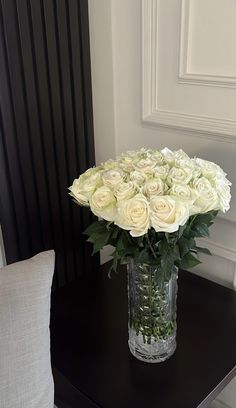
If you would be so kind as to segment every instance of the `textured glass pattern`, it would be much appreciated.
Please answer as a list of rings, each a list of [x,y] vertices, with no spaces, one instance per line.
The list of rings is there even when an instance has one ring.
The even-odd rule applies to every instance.
[[[142,264],[137,264],[132,261],[128,265],[128,277],[129,321],[129,347],[132,354],[137,358],[143,361],[152,362],[160,362],[165,360],[171,356],[174,352],[176,347],[176,306],[177,284],[177,267],[173,268],[170,279],[166,279],[164,274],[159,267]]]

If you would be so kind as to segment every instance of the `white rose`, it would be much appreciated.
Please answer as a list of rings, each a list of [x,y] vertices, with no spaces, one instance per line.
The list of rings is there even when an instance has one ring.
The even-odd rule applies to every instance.
[[[210,191],[212,190],[212,186],[210,182],[207,178],[203,177],[201,177],[193,181],[192,185],[199,193],[200,194],[207,195],[208,191]]]
[[[219,204],[220,206],[218,195],[216,191],[212,186],[210,182],[207,178],[203,177],[201,177],[193,182],[193,188],[195,189],[199,196],[199,198],[195,201],[194,206],[195,208],[192,209],[192,213],[204,213],[212,210],[216,210],[220,209]]]
[[[88,206],[89,204],[89,200],[95,189],[101,185],[101,173],[99,172],[95,173],[94,169],[88,169],[94,171],[88,171],[86,172],[77,179],[74,180],[73,184],[69,188],[70,192],[69,194],[78,201],[78,203],[84,206]]]
[[[121,169],[117,167],[103,172],[102,176],[102,180],[105,186],[112,188],[116,187],[118,184],[123,182],[125,175],[122,169]]]
[[[144,148],[139,149],[141,150],[131,151],[127,151],[126,153],[122,153],[120,157],[118,159],[119,163],[121,161],[129,161],[136,162],[143,158],[146,158],[148,150]]]
[[[170,150],[171,149],[165,147],[165,148],[161,150],[161,154],[163,155],[164,159],[168,164],[173,165],[175,163],[175,159],[174,152]]]
[[[174,158],[175,159],[174,163],[176,167],[188,167],[192,169],[193,169],[194,165],[194,163],[188,155],[181,149],[178,150],[173,152]]]
[[[229,210],[230,206],[229,204],[231,199],[230,188],[230,182],[225,178],[219,178],[216,182],[216,191],[218,195],[220,203],[219,205],[221,211],[225,212]]]
[[[125,182],[119,185],[118,186],[114,193],[118,201],[128,199],[134,196],[137,192],[137,188],[132,181],[128,181],[130,182]]]
[[[141,194],[137,194],[136,196],[127,200],[122,201],[118,203],[117,216],[115,222],[120,228],[130,231],[130,235],[134,237],[142,236],[147,233],[150,224],[149,213],[149,205],[146,197]]]
[[[160,179],[165,180],[169,172],[170,168],[171,167],[167,164],[165,165],[159,166],[155,166],[154,171],[154,177],[157,178],[162,178]]]
[[[192,170],[192,179],[194,180],[201,177],[202,175],[202,171],[200,167],[201,166],[199,166],[196,164],[195,164]]]
[[[130,180],[137,184],[139,186],[143,185],[147,179],[147,175],[146,174],[139,171],[135,171],[137,170],[130,172]]]
[[[124,171],[129,173],[134,170],[134,163],[136,163],[139,159],[136,155],[135,157],[129,156],[122,156],[119,160],[119,165]]]
[[[90,204],[91,211],[96,215],[108,221],[114,221],[115,216],[116,212],[116,199],[114,195],[111,190],[107,187],[106,186],[102,186],[97,189],[92,195],[89,202]]]
[[[89,192],[93,192],[96,188],[102,184],[101,177],[101,173],[100,171],[98,172],[93,174],[89,177],[83,180],[81,184],[84,190],[86,190]]]
[[[230,186],[233,184],[225,177],[226,173],[222,174],[223,173],[217,173],[217,174],[214,180],[215,180],[215,184],[217,187],[217,184],[221,184],[219,183],[225,184],[229,186]]]
[[[167,163],[171,165],[172,166],[180,167],[184,167],[186,166],[190,168],[193,168],[194,164],[189,156],[181,149],[174,151],[169,150],[171,149],[165,148],[161,150],[161,152],[165,159]]]
[[[98,172],[98,171],[97,167],[93,167],[88,169],[84,172],[84,173],[80,175],[79,179],[85,179]]]
[[[152,161],[155,161],[156,165],[160,165],[164,164],[165,160],[164,157],[160,151],[156,150],[156,151],[150,153],[150,156],[149,156]]]
[[[69,187],[70,192],[69,195],[71,195],[80,205],[85,206],[89,206],[89,198],[87,193],[85,194],[83,194],[80,188],[81,183],[79,179],[75,179],[73,182],[72,186]]]
[[[215,174],[221,173],[222,175],[226,175],[225,174],[221,168],[216,164],[212,162],[205,160],[197,158],[194,159],[196,163],[200,168],[202,173],[202,177],[213,178],[217,175]]]
[[[165,186],[164,182],[161,179],[155,178],[152,179],[147,181],[144,185],[142,189],[142,193],[147,197],[149,198],[154,195],[163,195],[165,191]]]
[[[162,231],[165,232],[173,232],[177,231],[180,225],[184,225],[187,221],[189,217],[189,208],[187,204],[168,196],[159,196],[157,197],[153,197],[150,201],[150,214],[151,226],[158,232]]]
[[[184,168],[188,168],[192,170],[192,173],[195,168],[195,163],[190,159],[176,159],[175,162],[175,166],[177,167]]]
[[[149,158],[141,158],[134,166],[135,170],[139,171],[146,174],[153,174],[153,170],[157,163]]]
[[[152,151],[153,150],[149,149],[142,147],[142,148],[136,151],[136,153],[137,153],[143,157],[146,157],[144,158],[148,157],[148,156]]]
[[[122,159],[124,157],[130,156],[128,157],[133,158],[137,155],[138,152],[133,150],[132,151],[130,150],[125,153],[122,153],[121,155]]]
[[[208,178],[213,187],[218,191],[219,186],[221,186],[226,185],[230,187],[232,184],[225,176],[222,172],[218,172],[213,178]]]
[[[189,204],[193,204],[196,199],[198,198],[198,194],[196,190],[189,187],[188,185],[184,184],[176,184],[171,187],[168,193],[170,195],[172,195],[183,201],[187,201]]]
[[[177,183],[184,184],[188,184],[192,177],[192,171],[189,167],[185,168],[172,167],[167,177],[167,183],[171,186],[174,184],[179,184]]]
[[[117,167],[117,161],[115,160],[110,159],[106,161],[107,162],[102,163],[102,166],[103,170],[109,170],[113,169]]]
[[[142,149],[135,151],[131,150],[133,151],[128,151],[125,153],[123,153],[121,157],[124,158],[122,157],[127,157],[127,156],[133,159],[136,159],[138,156],[138,158],[142,156],[141,155],[146,151],[143,147]]]

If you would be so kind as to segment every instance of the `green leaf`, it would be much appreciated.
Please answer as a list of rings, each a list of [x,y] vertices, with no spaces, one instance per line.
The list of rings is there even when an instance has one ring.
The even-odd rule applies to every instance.
[[[136,259],[138,261],[136,262],[143,263],[149,263],[150,257],[150,256],[146,248],[144,249],[142,249],[139,253]]]
[[[179,240],[178,242],[180,254],[181,258],[183,258],[190,250],[195,244],[195,242],[193,238],[186,239],[183,235]]]
[[[118,251],[122,251],[126,248],[127,244],[127,239],[123,230],[120,235],[119,233],[119,237],[117,241],[116,247]]]
[[[179,264],[179,267],[183,269],[187,269],[196,266],[202,262],[197,259],[197,258],[190,253],[189,253],[183,257]]]
[[[111,275],[112,271],[117,272],[117,268],[120,262],[119,256],[116,250],[113,255],[113,261],[111,267],[109,269],[108,273],[108,277],[111,278]]]
[[[119,228],[118,227],[114,229],[113,230],[111,235],[111,239],[115,239],[113,240],[117,239],[119,232]]]
[[[169,248],[168,241],[167,243],[166,237],[162,237],[164,238],[158,243],[158,248],[160,252],[161,257],[163,257],[164,258],[168,252]]]
[[[217,214],[217,211],[211,211],[205,214],[198,214],[191,216],[185,225],[179,227],[178,231],[172,233],[156,232],[152,227],[145,236],[137,237],[132,237],[129,232],[118,227],[112,222],[101,220],[96,221],[87,228],[84,232],[88,237],[87,241],[93,243],[93,254],[101,250],[105,245],[110,244],[115,248],[113,255],[113,261],[111,269],[116,271],[119,265],[123,263],[127,263],[130,259],[134,259],[135,262],[146,263],[160,266],[164,272],[165,270],[166,278],[170,276],[173,266],[176,265],[185,268],[189,268],[201,263],[192,253],[201,253],[210,254],[209,250],[205,248],[197,247],[194,238],[197,237],[205,237],[209,236],[208,227],[213,224],[213,220]]]
[[[95,222],[88,226],[83,233],[83,234],[88,235],[92,235],[90,234],[101,232],[105,230],[106,230],[107,221],[95,221]]]
[[[110,231],[106,231],[106,232],[101,233],[98,235],[99,234],[94,234],[87,240],[90,242],[93,242],[93,250],[92,255],[93,255],[99,251],[106,245],[108,244],[110,235],[111,233]],[[96,237],[93,241],[92,240],[93,235],[97,236]]]
[[[181,259],[180,256],[179,249],[178,245],[173,246],[175,247],[170,247],[168,248],[168,252],[160,259],[161,263],[161,267],[163,271],[165,274],[165,279],[169,279],[171,275],[171,273],[175,263]]]
[[[176,244],[172,249],[171,247],[168,253],[168,257],[169,256],[171,256],[174,262],[181,259],[180,251],[179,250],[179,246]],[[169,254],[170,252],[170,255]]]
[[[218,212],[219,211],[211,211],[204,214],[201,214],[197,215],[195,222],[195,223],[204,224],[208,226],[212,223],[212,221],[216,216]]]
[[[170,255],[169,257],[168,255],[163,258],[161,258],[161,268],[164,273],[165,279],[168,280],[170,279],[171,273],[174,266],[174,260]]]
[[[201,224],[194,226],[194,229],[192,229],[192,231],[194,234],[194,236],[199,237],[209,237],[209,232],[208,227],[204,224]]]
[[[184,225],[179,227],[178,234],[178,238],[182,238],[181,237],[186,229],[187,225],[186,224]]]
[[[166,240],[168,243],[168,245],[175,245],[178,239],[178,234],[172,233],[165,233]]]
[[[128,235],[128,240],[131,245],[134,245],[138,247],[142,247],[143,246],[143,242],[144,236],[138,237],[131,237],[131,236],[126,230],[126,232]]]
[[[193,249],[197,251],[195,252],[207,254],[209,255],[213,255],[212,254],[209,249],[202,247],[195,246]]]

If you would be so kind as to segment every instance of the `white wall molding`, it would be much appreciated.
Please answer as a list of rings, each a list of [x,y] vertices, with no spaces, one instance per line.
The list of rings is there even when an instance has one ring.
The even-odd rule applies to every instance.
[[[201,238],[199,240],[203,246],[209,249],[212,254],[218,256],[234,263],[234,275],[232,285],[234,290],[236,290],[236,250],[233,249],[225,246],[214,241],[209,239]]]
[[[229,222],[233,222],[236,223],[236,207],[235,205],[231,205],[229,212],[225,213],[225,214],[220,212],[218,216],[220,218],[224,220]]]
[[[142,74],[143,78],[142,87],[143,118],[148,117],[152,113],[153,109],[153,105],[155,105],[154,96],[154,91],[153,85],[156,84],[157,72],[157,65],[154,57],[157,53],[157,50],[155,49],[157,40],[157,21],[156,23],[157,12],[159,4],[159,0],[142,0]]]
[[[180,31],[180,38],[179,61],[179,70],[178,83],[185,83],[193,85],[214,86],[218,86],[230,88],[232,87],[236,88],[236,76],[227,76],[214,74],[204,73],[205,72],[199,73],[189,71],[189,28],[191,23],[190,20],[190,15],[189,11],[190,7],[190,0],[181,0]]]
[[[143,122],[148,124],[152,124],[179,129],[179,128],[186,129],[192,131],[191,136],[207,138],[212,140],[219,141],[223,143],[227,142],[231,143],[236,144],[236,121],[232,120],[226,120],[212,117],[193,115],[182,113],[170,111],[158,110],[153,109],[149,113],[143,114]],[[146,106],[143,112],[147,112]]]
[[[236,120],[219,118],[221,117],[205,116],[185,113],[169,110],[164,110],[159,107],[157,82],[158,74],[158,22],[159,4],[160,0],[142,0],[142,72],[143,80],[142,93],[143,119],[144,123],[159,125],[169,127],[186,129],[197,132],[201,134],[207,135],[208,138],[224,142],[236,143]],[[192,133],[192,136],[199,136],[196,134]]]
[[[236,250],[232,248],[227,247],[224,245],[220,244],[217,242],[210,239],[203,238],[199,238],[199,241],[203,247],[208,248],[210,252],[214,255],[218,256],[221,258],[225,259],[234,263],[234,270],[232,286],[235,291],[236,289]]]
[[[236,250],[235,250],[232,248],[227,247],[212,240],[203,238],[200,238],[199,241],[213,253],[211,254],[213,254],[236,263]]]
[[[221,75],[221,76],[205,74],[197,74],[184,72],[180,72],[179,75],[178,82],[181,83],[185,83],[190,85],[194,85],[211,86],[216,87],[235,88],[236,86],[236,77],[230,77]]]

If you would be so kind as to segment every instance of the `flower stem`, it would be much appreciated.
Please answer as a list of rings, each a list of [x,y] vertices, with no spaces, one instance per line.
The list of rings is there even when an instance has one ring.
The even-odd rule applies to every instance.
[[[194,215],[189,225],[190,230],[191,228],[191,227],[193,223],[197,216],[198,215]]]
[[[151,243],[147,232],[146,236],[148,244],[152,253],[155,259],[156,258],[157,258],[156,254]]]

